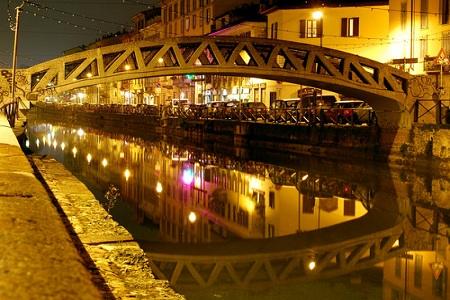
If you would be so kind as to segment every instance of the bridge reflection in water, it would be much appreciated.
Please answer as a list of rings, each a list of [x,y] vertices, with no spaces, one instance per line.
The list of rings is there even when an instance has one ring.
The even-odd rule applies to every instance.
[[[408,194],[395,177],[385,170],[346,165],[306,158],[285,159],[283,163],[260,162],[206,152],[202,149],[189,149],[160,141],[150,142],[131,137],[68,126],[63,126],[30,120],[28,130],[30,147],[37,153],[52,155],[92,186],[98,184],[104,194],[109,184],[115,184],[119,189],[123,200],[134,209],[137,222],[143,224],[148,219],[159,225],[159,240],[139,236],[141,246],[146,250],[156,277],[168,279],[174,286],[182,288],[231,285],[246,288],[293,282],[304,282],[316,279],[332,278],[372,267],[393,257],[399,257],[396,262],[386,264],[385,285],[395,285],[398,265],[411,256],[399,256],[407,251],[405,244],[406,215],[410,208]]]

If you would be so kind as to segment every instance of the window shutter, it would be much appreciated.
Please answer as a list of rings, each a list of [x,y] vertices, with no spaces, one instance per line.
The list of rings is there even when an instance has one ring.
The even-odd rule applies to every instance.
[[[359,18],[354,18],[354,25],[353,32],[353,36],[357,36],[355,37],[359,36]]]
[[[347,18],[342,18],[341,21],[341,35],[342,37],[346,37],[347,35]]]
[[[300,38],[305,38],[306,36],[306,20],[300,20]]]
[[[317,21],[317,37],[322,37],[323,35],[323,19],[321,19]]]

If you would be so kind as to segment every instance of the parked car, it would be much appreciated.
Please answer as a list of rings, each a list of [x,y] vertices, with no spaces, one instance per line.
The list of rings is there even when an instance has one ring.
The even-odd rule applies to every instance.
[[[361,100],[346,100],[342,101],[337,101],[326,111],[325,115],[328,122],[340,124],[363,124],[372,125],[376,120],[376,116],[374,111],[372,107],[365,102]]]
[[[319,109],[324,108],[330,108],[337,100],[335,96],[333,95],[320,95],[318,96],[308,95],[306,96],[301,98],[301,101],[297,104],[297,108],[315,108]]]

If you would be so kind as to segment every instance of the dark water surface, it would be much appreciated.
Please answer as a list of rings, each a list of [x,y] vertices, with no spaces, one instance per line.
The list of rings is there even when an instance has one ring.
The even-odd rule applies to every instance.
[[[37,155],[53,156],[89,187],[106,208],[110,208],[113,217],[130,231],[151,259],[155,275],[171,280],[175,289],[190,299],[448,299],[448,244],[447,233],[450,202],[448,178],[434,178],[432,174],[420,174],[404,169],[394,170],[375,164],[355,165],[320,159],[246,149],[225,154],[183,144],[175,145],[163,140],[149,141],[120,133],[120,129],[106,131],[46,120],[31,115],[28,125],[26,145]],[[120,192],[119,200],[113,203],[104,197],[113,185]]]

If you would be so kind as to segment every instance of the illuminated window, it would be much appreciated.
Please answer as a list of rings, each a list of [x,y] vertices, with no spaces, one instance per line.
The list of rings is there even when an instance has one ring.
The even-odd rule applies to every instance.
[[[190,19],[188,16],[185,20],[185,30],[188,31],[189,31],[190,23]]]
[[[344,37],[354,37],[359,36],[359,18],[342,18],[341,21],[341,36]]]
[[[313,20],[300,20],[300,38],[314,38],[321,37],[322,35],[322,20],[317,20],[311,19]]]

